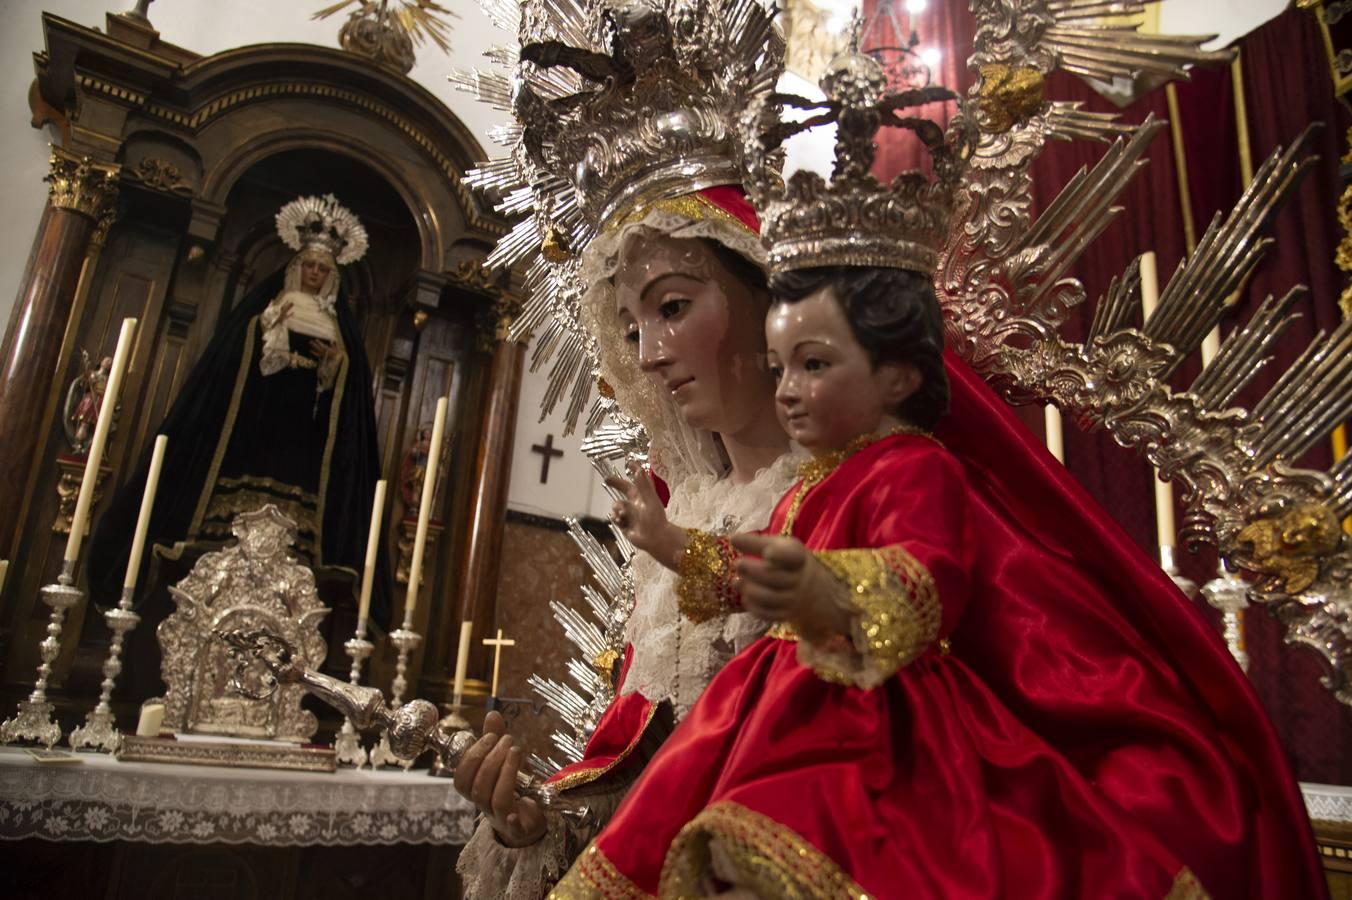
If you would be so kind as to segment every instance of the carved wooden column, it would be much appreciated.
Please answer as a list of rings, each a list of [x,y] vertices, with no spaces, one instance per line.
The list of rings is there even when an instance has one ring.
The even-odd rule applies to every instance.
[[[47,397],[60,360],[82,268],[98,223],[110,221],[117,192],[117,168],[54,147],[46,180],[50,185],[50,201],[43,213],[0,352],[0,466],[0,509],[15,511],[22,509],[35,453],[46,437],[41,426]],[[9,556],[21,524],[18,514],[0,516],[0,556]]]
[[[478,674],[485,672],[487,652],[480,642],[490,624],[488,616],[498,583],[505,526],[512,452],[522,379],[525,345],[508,339],[506,334],[519,311],[519,302],[502,297],[494,303],[492,356],[482,430],[476,457],[470,518],[457,616],[443,623],[442,646],[456,648],[461,621],[471,621],[476,625],[470,658],[470,672]]]

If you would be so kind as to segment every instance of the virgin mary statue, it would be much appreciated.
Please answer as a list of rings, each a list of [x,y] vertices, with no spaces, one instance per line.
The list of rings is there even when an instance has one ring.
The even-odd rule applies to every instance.
[[[229,539],[234,516],[272,502],[298,525],[297,551],[311,567],[359,571],[363,561],[373,492],[380,468],[369,367],[351,309],[340,288],[339,267],[361,259],[369,242],[361,222],[332,195],[299,198],[283,207],[275,219],[282,242],[297,252],[288,265],[256,286],[224,320],[186,381],[159,430],[170,438],[148,537],[166,556],[180,554],[187,545],[218,546]],[[148,451],[96,524],[90,548],[89,575],[92,596],[102,604],[116,601],[149,462]],[[388,589],[382,552],[372,602],[372,619],[388,622]]]

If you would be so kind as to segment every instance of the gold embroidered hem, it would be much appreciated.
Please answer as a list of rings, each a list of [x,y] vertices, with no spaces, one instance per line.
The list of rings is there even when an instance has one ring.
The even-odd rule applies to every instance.
[[[813,555],[848,589],[850,602],[858,612],[853,623],[853,644],[843,640],[821,643],[805,640],[799,642],[798,659],[826,681],[868,689],[876,687],[919,656],[939,636],[942,608],[934,581],[928,570],[899,544],[881,548],[818,551]]]
[[[643,724],[637,734],[624,750],[605,766],[572,771],[567,775],[549,782],[550,785],[560,791],[569,790],[594,781],[602,777],[628,758],[640,744],[652,723],[658,710],[658,704],[650,701],[649,708]]]
[[[550,900],[648,900],[653,896],[640,889],[618,871],[593,843],[578,858],[548,896]]]
[[[694,529],[686,529],[687,543],[679,562],[677,590],[679,611],[693,623],[699,624],[724,614],[735,607],[736,593],[732,586],[732,566],[738,555],[726,537],[714,535]]]
[[[1210,900],[1210,896],[1192,871],[1185,867],[1179,872],[1171,889],[1165,896],[1164,900]]]
[[[672,843],[663,866],[658,897],[674,900],[707,896],[716,862],[719,877],[759,897],[797,900],[870,900],[870,895],[854,882],[835,862],[795,832],[768,817],[735,803],[721,802],[709,806],[684,827]]]

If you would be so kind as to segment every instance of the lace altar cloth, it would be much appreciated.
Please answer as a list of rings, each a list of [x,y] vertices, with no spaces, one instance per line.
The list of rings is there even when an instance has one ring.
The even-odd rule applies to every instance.
[[[341,769],[331,774],[121,762],[99,753],[79,753],[79,762],[39,763],[21,749],[0,748],[0,839],[24,839],[253,844],[281,846],[425,844],[464,845],[474,829],[475,808],[456,794],[449,779],[428,777],[427,773]]]

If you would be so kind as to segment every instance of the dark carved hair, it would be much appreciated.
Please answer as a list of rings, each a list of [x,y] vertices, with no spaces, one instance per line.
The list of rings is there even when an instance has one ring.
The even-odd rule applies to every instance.
[[[921,387],[902,403],[897,413],[910,424],[929,430],[949,411],[949,384],[943,361],[944,344],[942,315],[930,277],[916,271],[881,267],[825,266],[774,274],[769,280],[773,303],[792,303],[830,286],[843,310],[854,335],[866,351],[875,367],[888,361],[915,365],[921,376]]]

